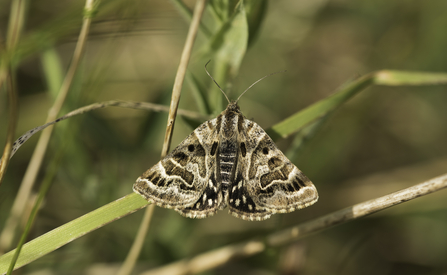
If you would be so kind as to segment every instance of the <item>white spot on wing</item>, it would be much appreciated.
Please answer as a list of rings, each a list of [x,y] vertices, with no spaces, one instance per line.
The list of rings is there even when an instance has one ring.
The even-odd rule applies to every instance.
[[[203,196],[203,200],[204,204],[206,201],[206,197],[207,197],[205,193]]]
[[[240,199],[236,199],[235,204],[235,206],[239,206],[240,203]]]
[[[208,202],[209,206],[212,206],[213,202],[212,199],[209,199]]]

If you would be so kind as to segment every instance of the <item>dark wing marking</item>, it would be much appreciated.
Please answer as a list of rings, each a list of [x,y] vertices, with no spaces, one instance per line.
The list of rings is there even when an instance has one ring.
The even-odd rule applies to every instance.
[[[246,180],[242,176],[243,169],[238,169],[235,182],[228,190],[229,194],[228,204],[229,208],[229,212],[234,216],[246,220],[259,220],[257,221],[264,220],[270,218],[272,212],[266,209],[261,207],[257,204],[253,200],[247,189],[247,184]],[[242,164],[239,160],[238,165]]]
[[[210,147],[209,140],[212,136],[209,126],[215,124],[215,118],[202,124],[168,155],[138,178],[133,187],[134,191],[145,197],[149,201],[166,208],[182,208],[192,206],[200,199],[206,190],[210,179],[210,174],[206,170],[214,166],[215,158],[208,158]]]
[[[245,220],[259,220],[257,221],[268,219],[273,213],[256,203],[249,192],[247,184],[248,184],[248,169],[250,166],[250,159],[247,153],[247,139],[249,135],[244,121],[238,121],[238,136],[237,141],[238,151],[235,178],[228,190],[228,201],[229,211],[232,215]],[[240,120],[244,119],[241,114]]]
[[[252,121],[245,120],[246,127],[251,129],[246,134],[245,143],[247,162],[249,165],[242,174],[247,182],[246,184],[248,193],[256,205],[273,213],[284,213],[289,212],[309,206],[316,202],[318,198],[317,190],[310,180],[279,150],[271,139],[261,127]]]
[[[175,210],[186,217],[193,218],[205,218],[214,215],[217,211],[222,203],[222,193],[220,189],[220,185],[217,181],[215,171],[213,171],[211,175],[208,183],[199,199],[192,206],[181,208]]]

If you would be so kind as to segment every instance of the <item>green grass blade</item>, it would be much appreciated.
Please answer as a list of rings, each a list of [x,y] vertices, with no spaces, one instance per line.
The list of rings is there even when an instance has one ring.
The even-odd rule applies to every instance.
[[[229,73],[233,78],[237,73],[247,48],[248,38],[248,25],[244,5],[240,3],[231,17],[221,28],[217,34],[213,38],[210,45],[210,50],[216,54],[216,63],[218,64],[222,62],[228,63],[229,69]]]
[[[292,143],[287,150],[286,155],[292,161],[297,158],[300,154],[302,150],[307,144],[316,134],[319,130],[325,123],[332,114],[333,113],[329,112],[312,123],[310,123],[304,127],[296,134]]]
[[[328,112],[336,108],[341,105],[360,91],[373,84],[373,79],[372,75],[366,75],[346,85],[334,94],[298,112],[267,130],[267,132],[273,139],[284,138],[297,131],[308,124],[323,116]]]
[[[395,86],[402,86],[409,85],[413,86],[422,85],[428,85],[447,84],[447,73],[441,73],[419,72],[393,71],[391,70],[383,70],[376,73],[374,79],[374,84],[378,85]]]
[[[408,72],[402,71],[396,71],[385,70],[371,73],[357,79],[343,86],[334,94],[298,112],[267,130],[272,139],[285,138],[291,134],[301,129],[310,123],[324,116],[324,115],[340,106],[359,92],[372,85],[395,86],[407,86],[434,85],[447,84],[447,73]]]
[[[249,34],[248,47],[253,44],[257,35],[261,29],[265,20],[267,12],[268,0],[259,0],[257,1],[245,1],[245,10],[247,15],[247,19],[249,30]]]
[[[216,81],[224,90],[228,94],[228,83],[236,76],[243,58],[245,55],[247,47],[249,34],[248,31],[248,25],[244,6],[241,2],[236,8],[230,18],[224,23],[216,34],[211,40],[206,51],[207,52],[214,56],[212,65],[213,65],[212,75]],[[222,110],[222,109],[227,103],[222,104],[223,95],[222,94],[216,85],[212,85],[209,93],[210,102],[214,112]]]
[[[193,13],[183,1],[179,0],[171,0],[171,1],[175,6],[179,12],[186,20],[188,24],[190,24],[192,20]],[[207,37],[211,37],[211,32],[206,26],[203,22],[200,22],[200,27],[199,27],[203,34]]]
[[[187,71],[187,82],[189,86],[197,104],[198,109],[201,114],[211,114],[211,108],[209,104],[208,93],[206,92],[208,92],[206,88],[202,86],[198,79],[191,73]]]
[[[9,265],[8,269],[7,274],[11,274],[16,264],[18,258],[25,242],[28,236],[29,231],[30,231],[38,212],[45,197],[52,184],[55,175],[59,166],[60,160],[64,151],[64,148],[61,148],[58,152],[56,157],[52,161],[51,165],[46,174],[42,184],[39,191],[38,198],[35,203],[29,217],[23,233],[22,234],[16,249],[14,250],[14,254]]]
[[[61,61],[57,52],[54,48],[50,48],[42,53],[41,57],[43,70],[47,85],[53,97],[56,98],[58,92],[62,84],[64,77],[63,72],[64,70]]]
[[[89,213],[59,227],[27,243],[23,246],[19,257],[14,268],[16,269],[29,263],[84,235],[111,222],[136,211],[146,206],[148,202],[138,194],[133,193],[108,204]],[[5,254],[0,257],[0,274],[5,274],[15,252],[15,249]]]

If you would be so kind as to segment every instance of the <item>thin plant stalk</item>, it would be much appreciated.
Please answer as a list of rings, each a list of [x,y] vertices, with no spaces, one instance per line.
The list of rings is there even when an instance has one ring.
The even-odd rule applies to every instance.
[[[162,158],[167,155],[170,145],[176,116],[182,88],[187,68],[191,55],[195,39],[197,35],[201,20],[206,4],[207,0],[199,0],[196,4],[193,16],[181,57],[179,65],[175,79],[171,98],[170,111],[169,110],[166,132],[161,155]],[[155,205],[149,205],[146,209],[145,220],[141,224],[136,237],[130,251],[118,273],[120,275],[127,275],[131,273],[141,251],[142,245],[149,229],[149,225]]]
[[[28,131],[22,135],[13,143],[11,152],[9,158],[12,158],[13,156],[24,143],[30,138],[37,133],[55,124],[71,117],[95,110],[107,107],[119,107],[137,109],[154,111],[155,112],[169,112],[169,107],[167,106],[156,104],[144,102],[137,102],[118,100],[109,100],[111,101],[100,102],[91,104],[74,110],[52,121],[34,128]],[[186,110],[178,109],[178,114],[182,116],[197,120],[209,119],[209,117],[201,114]]]
[[[0,161],[0,187],[9,162],[12,149],[17,122],[18,114],[17,92],[15,88],[15,82],[13,78],[11,71],[8,75],[7,90],[9,98],[9,120],[7,133],[6,142],[4,149],[3,154]]]
[[[6,41],[6,53],[3,60],[0,60],[0,89],[5,81],[7,81],[7,90],[9,98],[9,122],[6,142],[0,164],[0,187],[8,165],[12,147],[13,140],[17,123],[18,111],[17,96],[17,92],[15,88],[15,75],[13,67],[9,58],[8,52],[15,48],[20,38],[22,32],[25,19],[25,12],[27,8],[27,0],[16,0],[12,2]]]
[[[225,264],[235,258],[245,258],[263,252],[270,247],[275,247],[287,244],[312,234],[377,212],[413,199],[433,193],[441,190],[447,188],[447,173],[440,176],[402,190],[348,207],[297,225],[269,235],[262,239],[254,239],[239,243],[226,246],[192,257],[191,259],[178,261],[146,272],[141,273],[141,275],[155,275],[168,274],[172,275],[193,274],[207,271]]]
[[[0,236],[0,253],[1,253],[9,248],[12,242],[18,224],[19,218],[23,216],[26,204],[29,200],[32,188],[34,184],[44,156],[52,133],[53,127],[51,126],[44,130],[41,135],[31,158],[23,179],[4,228]],[[65,77],[54,104],[50,110],[46,121],[49,122],[55,120],[64,102],[72,83],[81,58],[84,51],[86,41],[90,28],[92,12],[94,10],[95,0],[87,0],[85,6],[85,13],[81,30],[70,66]]]
[[[149,205],[146,209],[138,231],[137,235],[133,244],[125,260],[121,266],[117,274],[120,275],[131,274],[132,270],[133,270],[142,248],[144,243],[144,240],[148,231],[151,219],[155,208],[153,205]]]
[[[183,51],[181,57],[180,62],[175,79],[172,94],[171,100],[170,111],[168,117],[167,127],[164,141],[162,151],[162,158],[166,155],[169,150],[174,126],[176,116],[182,88],[186,73],[187,65],[188,65],[195,39],[196,38],[200,23],[206,4],[207,0],[201,0],[196,3],[193,18],[188,33]]]

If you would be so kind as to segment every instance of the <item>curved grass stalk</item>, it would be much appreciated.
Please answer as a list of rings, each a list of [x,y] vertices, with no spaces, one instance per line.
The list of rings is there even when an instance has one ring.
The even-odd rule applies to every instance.
[[[17,93],[15,87],[15,83],[10,72],[8,75],[8,81],[7,90],[9,98],[9,122],[8,126],[6,142],[3,153],[2,157],[0,159],[0,187],[11,157],[13,148],[13,140],[17,124],[18,112]]]
[[[181,57],[180,62],[175,79],[171,98],[171,102],[169,111],[165,137],[162,150],[161,157],[162,158],[167,155],[171,143],[172,135],[182,88],[186,73],[186,71],[191,55],[194,43],[200,24],[201,19],[206,5],[206,0],[199,0],[196,4],[193,16]],[[144,238],[146,237],[153,211],[155,206],[151,204],[146,210],[145,217],[140,226],[136,238],[133,243],[131,249],[118,273],[120,275],[126,275],[131,273],[140,254]]]
[[[320,118],[330,111],[334,110],[361,91],[372,85],[393,86],[411,86],[434,85],[440,85],[447,84],[447,73],[410,72],[404,71],[380,70],[382,71],[373,72],[359,78],[339,88],[337,92],[323,100],[321,100],[314,104],[298,112],[267,130],[267,133],[271,136],[273,140],[280,138],[285,138],[294,133],[299,129]]]
[[[10,213],[0,236],[0,253],[10,247],[15,234],[18,223],[19,217],[23,216],[26,204],[29,200],[30,194],[39,170],[51,136],[53,127],[48,127],[42,134],[34,151],[26,171],[19,190],[14,202]],[[94,0],[87,0],[85,6],[86,13],[83,20],[83,24],[75,50],[72,61],[68,70],[65,78],[59,91],[58,96],[54,104],[50,110],[47,118],[47,122],[55,120],[65,100],[72,82],[80,60],[84,50],[87,37],[90,28],[92,11],[95,7],[95,3]]]
[[[141,275],[156,275],[167,274],[174,275],[193,274],[206,271],[222,265],[230,261],[235,258],[248,257],[262,252],[269,248],[284,245],[302,238],[316,232],[366,216],[413,199],[447,188],[447,174],[438,177],[402,190],[374,199],[363,202],[295,226],[283,230],[269,235],[262,241],[255,239],[236,244],[229,245],[218,249],[195,256],[192,259],[179,261],[156,269],[141,273]]]
[[[12,141],[14,137],[17,123],[18,111],[17,96],[17,92],[15,88],[14,71],[11,62],[11,58],[8,54],[4,54],[0,63],[0,88],[2,87],[4,82],[7,81],[7,90],[9,97],[9,122],[5,147],[4,148],[2,157],[0,160],[0,187],[8,165],[12,147]],[[16,0],[12,2],[5,48],[7,52],[16,46],[20,38],[22,32],[25,19],[25,12],[27,8],[27,0]],[[0,44],[0,49],[2,48]]]
[[[98,109],[109,107],[119,107],[136,109],[147,110],[158,112],[162,111],[167,112],[169,111],[169,107],[162,105],[144,102],[137,102],[117,100],[112,100],[103,102],[95,103],[79,108],[68,113],[52,121],[40,126],[34,128],[28,131],[17,139],[12,146],[11,155],[8,157],[11,158],[24,143],[35,134],[45,129],[50,126],[55,124],[61,121],[72,117],[78,115]],[[208,119],[208,117],[197,113],[186,110],[178,109],[178,114],[182,116],[187,117],[198,120],[201,119]]]

